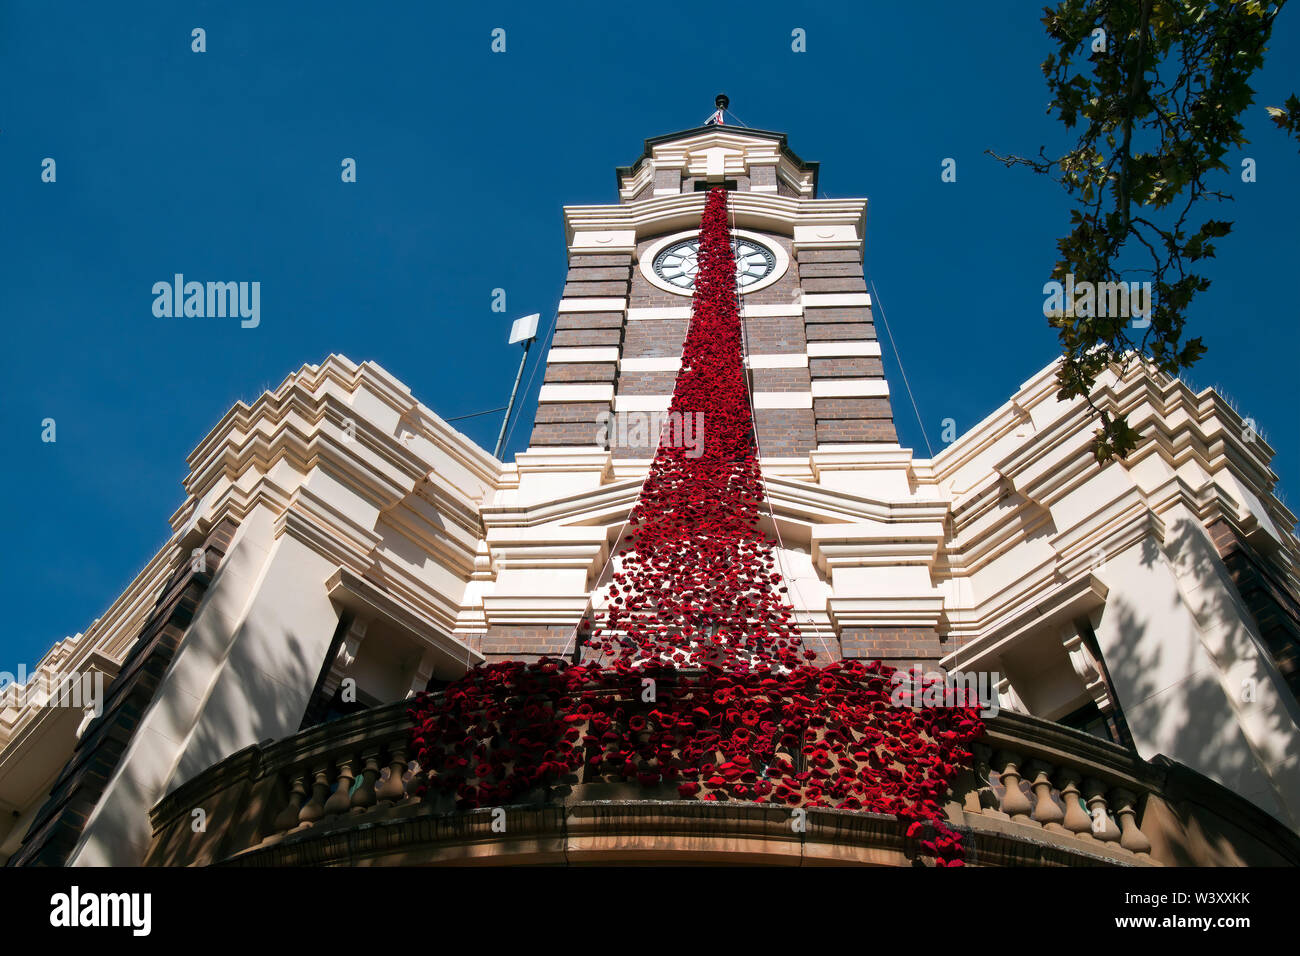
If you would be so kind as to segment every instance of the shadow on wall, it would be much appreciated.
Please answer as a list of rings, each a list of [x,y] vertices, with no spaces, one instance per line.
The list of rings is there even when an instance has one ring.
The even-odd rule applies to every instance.
[[[1261,760],[1276,765],[1278,753],[1287,753],[1293,761],[1298,722],[1293,699],[1273,667],[1256,668],[1253,701],[1241,686],[1225,687],[1223,673],[1240,684],[1241,665],[1257,653],[1270,662],[1269,653],[1240,621],[1256,624],[1240,601],[1222,563],[1200,526],[1185,518],[1174,524],[1163,549],[1148,537],[1142,544],[1141,565],[1151,569],[1163,563],[1180,576],[1176,605],[1188,600],[1199,628],[1190,634],[1148,635],[1151,613],[1116,596],[1104,608],[1102,621],[1119,636],[1114,646],[1105,649],[1105,660],[1140,755],[1149,761],[1159,753],[1210,777],[1294,828],[1286,797],[1262,767]],[[1274,755],[1260,754],[1250,738],[1275,743]],[[1185,592],[1188,579],[1203,583],[1191,596]],[[1225,838],[1218,837],[1221,847],[1231,856]],[[1200,828],[1195,821],[1183,820],[1192,829]],[[1251,730],[1249,738],[1242,728],[1247,722]]]
[[[161,797],[205,769],[253,743],[283,737],[297,730],[326,653],[312,660],[307,650],[330,645],[331,633],[301,640],[293,629],[267,626],[265,616],[248,615],[248,588],[222,584],[247,572],[262,585],[261,571],[276,558],[242,537],[218,567],[148,712],[148,720],[138,724],[126,757],[99,804],[74,857],[78,864],[101,865],[139,864],[148,848],[151,832],[148,811]],[[310,597],[276,594],[286,611],[274,619],[293,622],[296,608]],[[323,591],[312,597],[321,601]]]
[[[170,790],[248,745],[294,733],[298,729],[333,636],[332,631],[303,640],[292,627],[268,627],[265,615],[249,615],[240,621],[244,608],[232,606],[240,600],[240,588],[221,588],[221,578],[234,562],[227,562],[220,568],[207,596],[211,606],[201,607],[181,653],[194,653],[200,672],[212,676],[206,698],[201,704],[201,718],[191,729],[166,790]],[[276,601],[286,603],[286,612],[275,619],[289,621],[305,619],[294,613],[292,607],[303,599],[288,595],[274,595]],[[323,647],[320,658],[307,657],[307,648]],[[225,637],[234,621],[241,622],[233,635]],[[189,688],[176,687],[182,696]],[[173,672],[182,661],[179,654]]]

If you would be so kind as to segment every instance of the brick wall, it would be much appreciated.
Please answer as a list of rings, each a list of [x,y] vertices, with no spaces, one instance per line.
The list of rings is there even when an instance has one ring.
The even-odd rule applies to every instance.
[[[757,392],[808,392],[810,388],[810,376],[808,368],[757,368],[752,370],[751,377],[753,390]]]
[[[472,647],[482,653],[489,662],[505,660],[534,661],[543,656],[560,656],[566,649],[572,654],[576,640],[573,625],[538,626],[514,627],[492,626],[479,638],[470,642]]]
[[[838,357],[824,358],[812,357],[809,361],[809,375],[818,379],[839,378],[858,378],[862,377],[883,378],[883,367],[880,359],[872,357]],[[888,402],[884,399],[887,411]]]
[[[624,334],[623,358],[680,357],[689,323],[689,319],[648,319],[629,322]]]
[[[814,420],[811,410],[802,408],[788,409],[773,409],[759,408],[754,412],[761,455],[765,457],[794,457],[805,456],[815,445],[816,441]]]
[[[1293,695],[1300,701],[1300,597],[1293,593],[1274,559],[1266,558],[1257,551],[1225,520],[1217,519],[1206,527],[1239,594],[1256,623],[1267,650]]]
[[[862,294],[867,290],[859,250],[795,250],[789,237],[764,234],[767,242],[781,246],[792,259],[788,270],[776,283],[741,298],[747,352],[756,355],[802,355],[813,342],[832,353],[810,356],[806,366],[795,368],[755,368],[750,378],[755,391],[796,395],[813,391],[817,382],[884,382],[883,366],[879,355],[851,353],[875,350],[876,334],[870,306],[823,306],[803,301],[803,316],[760,316],[743,314],[746,307],[762,305],[796,306],[805,294]],[[894,443],[898,440],[888,397],[835,398],[816,397],[809,408],[760,409],[755,421],[763,455],[799,457],[822,444]],[[626,319],[624,310],[598,312],[562,312],[558,319],[552,348],[616,347],[625,359],[679,357],[690,320],[683,318]],[[572,256],[565,289],[566,300],[596,297],[623,299],[629,309],[666,308],[689,310],[691,297],[668,292],[650,283],[631,254]],[[639,397],[672,394],[676,371],[629,369],[610,362],[549,362],[543,384],[554,387],[614,384],[616,396]],[[599,414],[615,410],[616,402],[541,402],[535,420],[532,444],[542,446],[588,445],[600,442]],[[653,454],[652,442],[614,448],[618,457],[643,457]],[[656,173],[662,189],[669,180],[684,188],[691,184],[674,169]],[[639,240],[637,258],[666,235],[662,233]]]
[[[818,397],[814,399],[817,444],[851,444],[898,441],[889,398],[834,398]],[[867,291],[859,250],[802,250],[798,255],[803,291],[809,294],[861,294]],[[808,342],[831,346],[842,345],[846,350],[878,341],[870,306],[816,306],[815,301],[804,310],[805,329]],[[856,380],[870,382],[884,382],[883,364],[877,355],[810,355],[809,371],[811,382]]]
[[[844,627],[840,634],[841,652],[844,658],[878,659],[896,667],[908,667],[915,663],[932,666],[948,652],[946,642],[933,628],[892,627]]]
[[[612,363],[559,363],[547,365],[544,383],[612,383],[616,377],[616,366]]]
[[[610,385],[617,381],[618,362],[578,362],[552,361],[549,354],[543,381],[543,398],[539,399],[529,444],[533,446],[584,446],[598,444],[602,433],[599,417],[610,414],[611,402],[546,401],[546,386],[561,387],[575,385]],[[571,255],[564,293],[565,299],[600,298],[626,298],[633,265],[631,256],[626,254]],[[551,349],[605,347],[622,348],[624,313],[620,311],[578,312],[562,311],[557,318]]]
[[[813,399],[818,444],[839,444],[869,442],[896,442],[897,438],[889,400],[884,398],[830,398],[818,397]]]
[[[807,340],[805,336],[804,320],[798,316],[758,317],[746,315],[743,319],[748,353],[753,354],[799,354],[805,352]]]

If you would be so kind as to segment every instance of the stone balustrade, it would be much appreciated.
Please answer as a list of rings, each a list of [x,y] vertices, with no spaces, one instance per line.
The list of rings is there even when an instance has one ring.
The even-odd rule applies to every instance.
[[[1152,841],[1141,827],[1141,814],[1155,794],[1158,801],[1162,778],[1160,769],[1118,746],[1054,724],[1009,713],[987,721],[985,738],[975,745],[972,771],[957,781],[949,808],[950,819],[978,830],[990,827],[1004,833],[1020,833],[1022,837],[1084,847],[1090,852],[1122,861],[1128,855],[1141,862],[1152,862]]]
[[[276,865],[443,862],[707,862],[829,862],[907,865],[923,857],[894,816],[859,811],[810,809],[796,828],[789,807],[740,801],[709,803],[679,799],[675,786],[646,787],[576,772],[564,783],[526,795],[511,807],[456,811],[453,797],[417,796],[424,772],[410,759],[408,702],[399,702],[305,730],[287,739],[247,747],[169,793],[151,812],[155,838],[145,862],[150,865]],[[1116,745],[1043,720],[1005,713],[986,720],[986,732],[974,748],[973,767],[955,780],[946,810],[951,823],[962,835],[969,865],[1300,865],[1300,837],[1247,801],[1164,757],[1149,762]]]

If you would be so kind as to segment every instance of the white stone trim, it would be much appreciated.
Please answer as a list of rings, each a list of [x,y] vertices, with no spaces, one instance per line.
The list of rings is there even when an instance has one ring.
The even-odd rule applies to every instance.
[[[781,392],[757,391],[752,394],[755,409],[813,408],[813,392]],[[618,395],[613,402],[615,412],[630,411],[666,411],[670,406],[672,397],[669,393],[657,395]]]
[[[625,358],[620,360],[620,370],[625,371],[678,371],[681,366],[681,357],[645,357],[643,358]]]
[[[746,363],[749,368],[756,369],[804,368],[808,366],[808,353],[785,353],[783,354],[752,354],[747,357]]]
[[[619,395],[614,400],[614,408],[615,412],[634,411],[667,411],[671,404],[672,394],[657,394],[655,395]]]
[[[805,309],[811,308],[834,307],[858,307],[871,305],[871,297],[869,293],[860,292],[858,293],[803,293],[802,298],[802,304]]]
[[[807,368],[809,356],[805,353],[776,353],[774,354],[754,354],[747,357],[746,366],[752,369]],[[620,360],[620,368],[624,371],[678,371],[681,367],[681,357],[666,357],[624,358]]]
[[[627,321],[633,321],[672,319],[690,319],[692,311],[690,305],[681,307],[636,307],[627,309]]]
[[[878,341],[828,341],[826,342],[809,342],[807,347],[809,357],[851,357],[856,356],[881,357],[881,347]]]
[[[547,361],[554,364],[571,363],[593,363],[618,362],[620,349],[614,345],[607,347],[554,347],[549,351]]]
[[[729,196],[729,205],[738,226],[786,235],[796,229],[807,229],[808,239],[802,242],[796,235],[796,248],[848,248],[860,251],[867,204],[865,199],[812,199],[810,181],[808,192],[800,198],[739,190]],[[632,203],[564,206],[565,228],[570,250],[576,253],[607,251],[628,252],[620,245],[627,230],[634,230],[642,238],[657,236],[668,230],[697,229],[706,198],[702,192],[661,196]],[[816,233],[828,231],[835,235],[834,225],[846,226],[841,239],[824,239]],[[596,247],[592,240],[598,236],[604,239],[602,246]]]
[[[812,395],[816,397],[888,397],[889,393],[888,383],[882,379],[819,379],[812,382]]]
[[[605,312],[610,311],[621,312],[626,309],[627,301],[625,297],[583,297],[579,298],[561,298],[557,312]]]
[[[758,304],[747,304],[742,300],[740,312],[742,320],[771,317],[795,317],[803,315],[803,307],[799,303],[785,304],[778,303]],[[627,309],[627,321],[635,321],[670,319],[690,319],[693,311],[689,305],[679,307],[633,307]]]
[[[902,447],[896,442],[873,442],[871,443],[822,443],[817,446],[818,452],[873,452],[885,449],[897,450]]]
[[[804,408],[811,409],[813,405],[813,392],[770,392],[754,391],[753,396],[753,402],[755,409],[787,409]]]
[[[763,304],[746,304],[742,299],[741,306],[741,319],[768,317],[791,317],[803,315],[803,307],[797,301],[790,304],[775,303]]]
[[[793,241],[796,249],[825,247],[833,245],[860,248],[862,240],[856,224],[840,223],[819,223],[812,225],[795,225],[793,229]]]
[[[570,253],[579,254],[622,253],[635,253],[636,241],[636,229],[618,229],[614,230],[594,228],[575,230],[569,244]]]
[[[539,390],[538,403],[579,402],[589,402],[608,401],[614,397],[614,384],[545,384]]]

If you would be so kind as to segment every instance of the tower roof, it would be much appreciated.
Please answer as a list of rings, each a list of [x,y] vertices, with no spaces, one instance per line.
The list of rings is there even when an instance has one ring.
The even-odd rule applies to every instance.
[[[782,161],[800,173],[806,189],[811,188],[807,198],[816,198],[820,163],[803,160],[789,148],[786,134],[778,132],[738,126],[706,125],[645,139],[642,154],[629,166],[616,167],[616,185],[621,192],[630,180],[634,180],[644,164],[668,153],[678,153],[670,146],[687,141],[697,141],[692,144],[694,151],[729,142],[734,143],[741,137],[767,141],[773,144]]]

